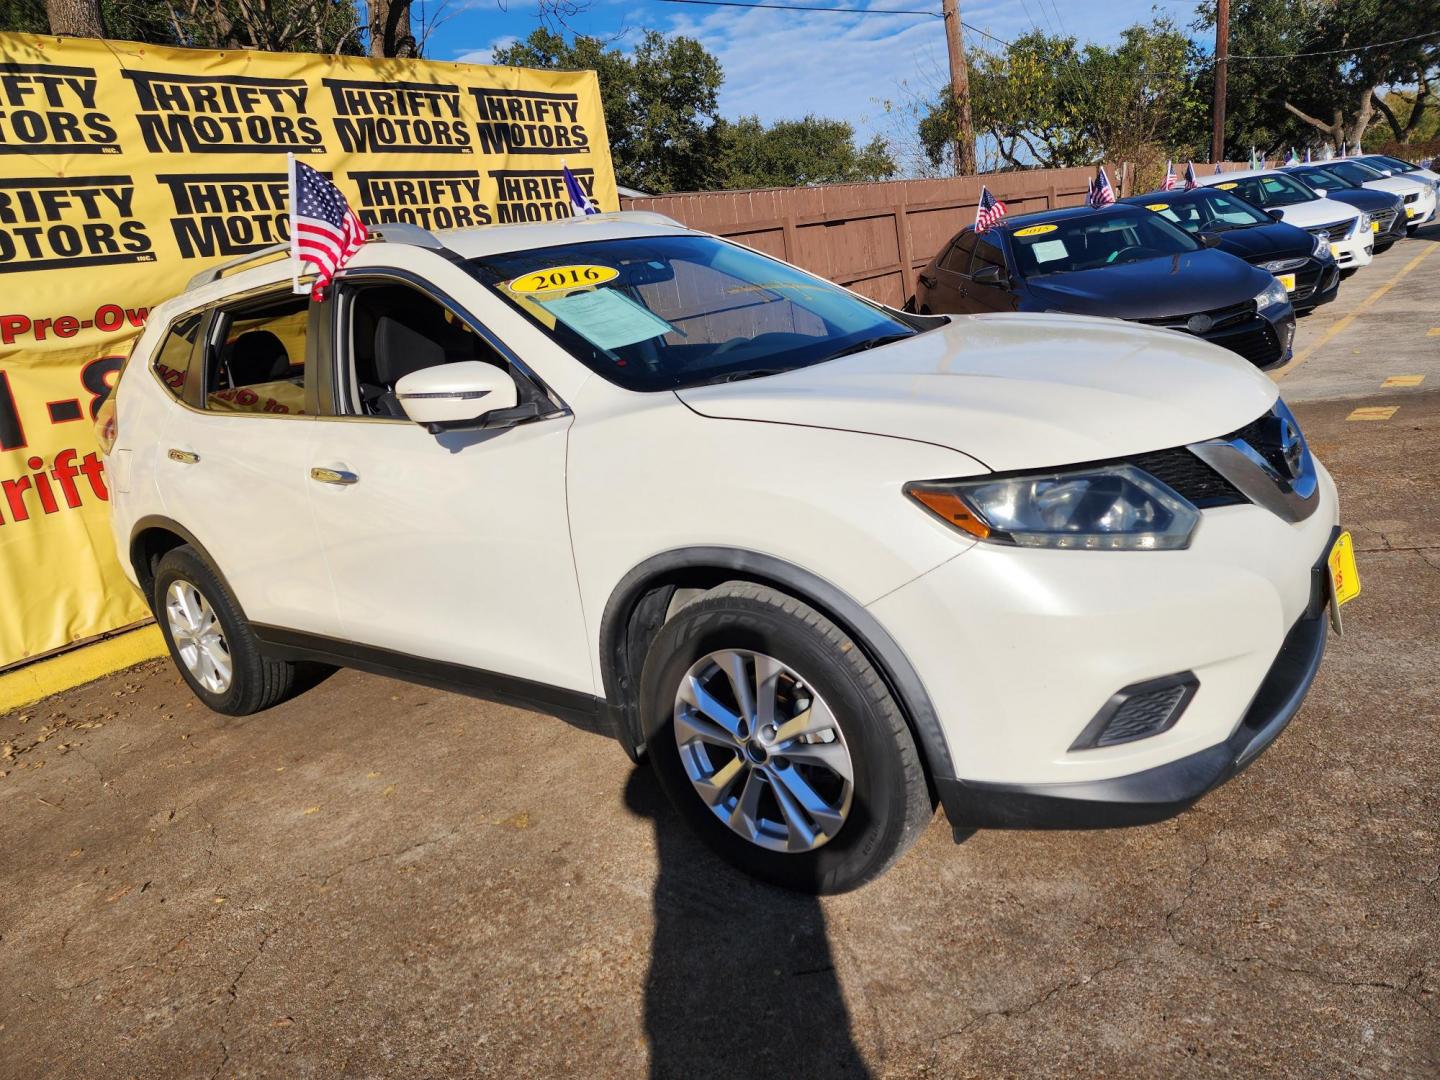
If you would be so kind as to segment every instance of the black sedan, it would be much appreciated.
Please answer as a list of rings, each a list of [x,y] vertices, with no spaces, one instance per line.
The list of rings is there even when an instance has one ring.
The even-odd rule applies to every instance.
[[[1122,200],[1155,212],[1196,237],[1205,233],[1219,235],[1219,249],[1273,274],[1285,287],[1298,315],[1336,298],[1341,274],[1326,242],[1304,230],[1276,220],[1231,193],[1212,187],[1202,187],[1189,190],[1156,191]]]
[[[1367,188],[1355,179],[1346,175],[1344,168],[1335,168],[1336,163],[1317,163],[1287,168],[1286,172],[1293,173],[1310,186],[1326,193],[1327,198],[1353,206],[1369,215],[1374,238],[1374,250],[1377,254],[1407,236],[1403,197],[1389,192]]]
[[[1285,289],[1272,275],[1214,248],[1220,236],[1207,233],[1196,239],[1156,213],[1140,207],[1118,204],[1095,210],[1082,206],[1008,218],[979,235],[968,225],[920,272],[914,306],[921,313],[1056,312],[1113,317],[1189,332],[1233,351],[1263,370],[1284,363],[1291,354],[1296,316]]]

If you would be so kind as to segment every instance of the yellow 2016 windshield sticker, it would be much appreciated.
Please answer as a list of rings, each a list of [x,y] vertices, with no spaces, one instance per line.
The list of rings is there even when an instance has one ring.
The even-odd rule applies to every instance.
[[[1147,204],[1146,208],[1152,211],[1159,212],[1168,208],[1168,204],[1162,203],[1156,203],[1152,204]]]
[[[1221,190],[1230,190],[1235,188],[1239,185],[1234,182],[1229,182],[1225,183],[1214,185]]]
[[[511,292],[522,294],[532,294],[561,291],[600,285],[618,277],[619,271],[613,267],[597,265],[569,265],[542,269],[523,275],[509,282],[508,287]]]
[[[1017,230],[1014,234],[1017,237],[1022,237],[1040,235],[1052,232],[1057,230],[1058,226],[1053,224],[1041,224]]]

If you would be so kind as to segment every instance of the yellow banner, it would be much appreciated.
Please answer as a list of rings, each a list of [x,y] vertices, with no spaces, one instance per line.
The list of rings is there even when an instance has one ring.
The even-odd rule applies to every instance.
[[[206,265],[288,240],[286,153],[291,151],[333,180],[366,223],[405,221],[433,230],[569,217],[562,161],[604,211],[619,208],[596,76],[422,61],[375,61],[350,57],[170,49],[134,43],[0,33],[0,669],[149,616],[148,610],[120,574],[106,516],[108,492],[91,422],[149,308],[177,292]]]

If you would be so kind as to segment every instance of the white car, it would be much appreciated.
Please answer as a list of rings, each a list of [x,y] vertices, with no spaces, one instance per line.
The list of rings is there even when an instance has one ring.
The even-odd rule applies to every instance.
[[[1353,207],[1328,199],[1324,193],[1279,170],[1262,169],[1220,173],[1199,177],[1199,184],[1232,192],[1276,219],[1303,229],[1326,240],[1333,256],[1343,271],[1368,265],[1373,259],[1373,235],[1365,214]]]
[[[1334,563],[1350,575],[1335,488],[1270,381],[1237,355],[1191,336],[1107,319],[1015,314],[950,318],[901,314],[756,252],[649,213],[428,235],[412,226],[381,226],[319,303],[291,293],[291,261],[275,253],[207,274],[155,310],[100,418],[120,560],[152,606],[184,680],[210,708],[250,714],[286,697],[299,662],[346,665],[534,707],[616,736],[632,759],[648,758],[679,811],[728,859],[765,879],[819,892],[853,888],[886,868],[927,825],[937,799],[956,827],[1144,822],[1173,814],[1250,763],[1295,714],[1323,655]],[[546,797],[563,814],[564,784]]]
[[[1440,193],[1440,174],[1385,155],[1363,155],[1339,159],[1340,162],[1355,163],[1375,173],[1379,179],[1364,183],[1366,187],[1380,187],[1380,179],[1388,185],[1384,189],[1401,194],[1404,198],[1408,229],[1412,234],[1421,226],[1435,219]]]

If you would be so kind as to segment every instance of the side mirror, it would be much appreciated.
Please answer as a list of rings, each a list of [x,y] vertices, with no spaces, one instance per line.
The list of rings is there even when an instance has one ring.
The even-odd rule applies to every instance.
[[[1284,212],[1280,209],[1271,209],[1265,212],[1275,221],[1282,221],[1284,217]]]
[[[495,365],[473,360],[431,366],[404,376],[395,385],[395,394],[409,419],[423,426],[434,435],[446,430],[491,426],[487,421],[501,419],[498,415],[515,410],[518,399],[518,389],[513,377]]]
[[[1202,248],[1214,248],[1219,246],[1222,242],[1222,238],[1218,233],[1203,231],[1195,235],[1195,238]]]
[[[1326,189],[1320,188],[1316,188],[1315,191],[1317,197],[1323,199],[1328,197],[1328,193]]]
[[[976,284],[1002,288],[1008,285],[1008,278],[1003,269],[997,265],[990,264],[981,268],[972,275],[972,281]]]

